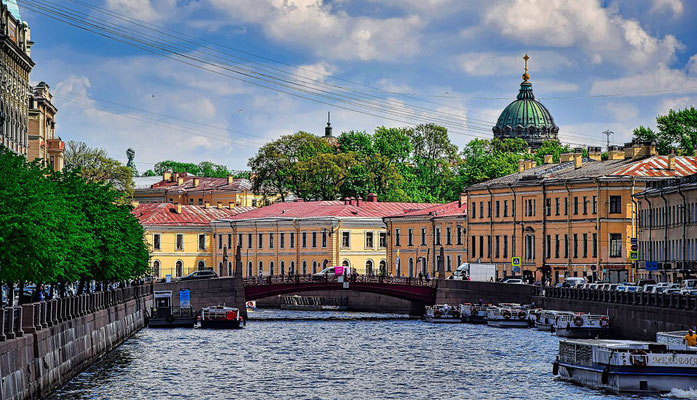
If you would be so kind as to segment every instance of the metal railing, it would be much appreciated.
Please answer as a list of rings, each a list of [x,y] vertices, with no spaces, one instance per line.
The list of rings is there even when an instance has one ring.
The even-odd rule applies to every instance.
[[[546,298],[554,298],[600,302],[602,303],[621,304],[650,307],[656,307],[670,309],[693,310],[697,310],[697,296],[686,295],[678,293],[669,293],[627,292],[612,290],[585,289],[566,287],[545,287],[542,295]]]
[[[320,276],[309,274],[296,275],[285,275],[263,276],[258,277],[252,276],[243,278],[244,286],[255,286],[281,284],[306,283],[315,283],[338,282],[336,277],[328,275]],[[433,279],[429,279],[414,277],[394,277],[384,276],[350,275],[345,278],[346,282],[372,283],[398,285],[435,287],[437,282]]]

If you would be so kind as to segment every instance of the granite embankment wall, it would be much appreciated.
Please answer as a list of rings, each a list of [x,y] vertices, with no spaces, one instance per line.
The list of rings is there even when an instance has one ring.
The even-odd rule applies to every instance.
[[[437,290],[436,304],[457,304],[465,302],[476,303],[481,299],[486,303],[512,303],[529,304],[538,290],[532,285],[514,284],[508,284],[492,282],[467,281],[455,280],[439,280]]]
[[[596,314],[604,314],[609,315],[612,333],[616,337],[643,340],[655,340],[657,332],[668,331],[686,330],[690,327],[697,325],[697,297],[674,294],[667,295],[660,293],[627,293],[568,288],[547,288],[543,296],[535,296],[536,304],[540,305],[547,309],[580,312]]]
[[[45,397],[140,329],[145,325],[146,310],[152,301],[152,285],[131,287],[105,292],[76,296],[5,308],[0,311],[0,374],[1,379],[0,400],[40,399]]]
[[[194,280],[175,281],[168,283],[158,283],[154,284],[154,291],[172,291],[173,306],[179,307],[179,291],[183,289],[190,291],[190,303],[195,313],[198,312],[204,307],[221,305],[225,305],[238,308],[241,310],[246,310],[245,303],[243,279],[234,277],[219,277],[221,278]]]

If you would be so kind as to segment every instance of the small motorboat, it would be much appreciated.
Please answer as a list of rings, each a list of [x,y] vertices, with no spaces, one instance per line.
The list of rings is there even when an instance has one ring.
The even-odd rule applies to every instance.
[[[528,309],[517,304],[504,304],[494,307],[489,308],[487,315],[487,324],[490,326],[502,328],[525,328],[529,327],[528,314]]]
[[[213,306],[211,307],[206,307],[202,308],[199,322],[200,324],[200,328],[221,329],[237,329],[242,328],[245,323],[244,319],[238,308],[222,306]]]
[[[427,306],[425,310],[424,318],[427,322],[436,323],[460,323],[462,322],[459,308],[452,307],[447,304],[441,305]]]
[[[621,340],[571,339],[573,340],[560,340],[558,356],[553,364],[553,374],[558,375],[565,379],[584,385],[617,393],[638,393],[645,394],[670,392],[674,390],[689,390],[695,386],[697,381],[697,348],[680,344]]]
[[[544,310],[538,314],[535,323],[535,327],[537,330],[554,332],[555,328],[555,321],[557,316],[566,314],[573,315],[573,312],[562,311],[548,310]]]
[[[609,335],[610,329],[610,323],[608,315],[597,315],[581,313],[560,313],[555,318],[555,323],[553,328],[557,336],[572,338],[601,338]]]
[[[462,322],[477,324],[486,324],[487,322],[486,318],[487,318],[488,309],[493,306],[489,305],[483,305],[467,303],[460,304],[460,310],[461,318]]]

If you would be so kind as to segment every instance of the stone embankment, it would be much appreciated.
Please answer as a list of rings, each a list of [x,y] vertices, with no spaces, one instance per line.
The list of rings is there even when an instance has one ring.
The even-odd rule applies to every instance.
[[[40,399],[47,396],[133,334],[145,326],[147,306],[152,303],[152,285],[131,287],[104,292],[70,297],[0,309],[0,373],[1,379],[0,400]]]

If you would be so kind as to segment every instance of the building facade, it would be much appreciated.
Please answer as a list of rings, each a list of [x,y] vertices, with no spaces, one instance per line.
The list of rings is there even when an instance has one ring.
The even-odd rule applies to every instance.
[[[264,196],[256,195],[252,192],[252,183],[246,179],[236,179],[231,176],[224,178],[214,178],[193,176],[186,173],[176,173],[166,172],[160,181],[148,185],[136,187],[134,194],[134,201],[141,203],[158,203],[162,202],[204,206],[208,204],[216,207],[220,204],[225,207],[261,207],[264,203]]]
[[[29,103],[28,99],[31,94],[29,83],[29,76],[34,64],[31,58],[31,48],[33,44],[28,26],[22,19],[15,0],[2,0],[0,4],[0,41],[2,45],[0,72],[0,144],[14,153],[27,156],[29,149],[28,118],[29,114]]]
[[[388,233],[387,261],[389,268],[389,272],[395,276],[416,277],[419,273],[436,277],[437,266],[440,249],[443,248],[444,256],[443,264],[446,276],[451,274],[456,268],[467,260],[466,237],[466,216],[467,200],[463,194],[460,200],[444,204],[431,205],[430,207],[384,218]]]
[[[561,164],[551,164],[551,156],[546,158],[547,164],[537,166],[532,162],[522,162],[517,173],[471,186],[466,189],[469,204],[467,224],[468,262],[496,263],[498,276],[522,276],[529,281],[559,282],[566,276],[585,276],[591,279],[618,280],[634,279],[635,273],[630,255],[631,239],[636,237],[634,194],[645,190],[648,185],[666,178],[682,176],[697,172],[697,160],[693,157],[679,157],[679,167],[671,170],[666,156],[655,156],[655,146],[629,143],[624,149],[612,148],[607,161],[600,161],[600,148],[590,148],[589,158],[583,159],[580,153],[562,155]],[[513,257],[521,257],[521,268],[512,267]]]
[[[651,188],[634,196],[638,205],[637,225],[638,255],[637,267],[641,278],[665,282],[678,282],[682,279],[693,278],[697,272],[697,174],[678,179],[674,179],[658,184]],[[671,157],[668,162],[670,168],[676,169],[680,161],[678,157]]]
[[[162,278],[168,275],[174,278],[184,276],[196,270],[209,269],[214,269],[213,254],[215,246],[212,222],[219,219],[229,218],[252,209],[248,207],[211,207],[162,203],[140,204],[131,211],[145,229],[146,241],[149,245],[151,260],[152,276]]]
[[[239,243],[244,276],[302,274],[316,273],[327,267],[344,265],[361,274],[376,275],[389,273],[387,261],[387,234],[383,217],[402,213],[430,206],[429,204],[378,202],[376,195],[369,195],[367,199],[347,199],[343,201],[283,202],[274,204],[213,223],[216,240],[216,248],[214,252],[214,264],[221,268],[233,259]]]
[[[37,86],[32,89],[32,94],[29,100],[29,112],[28,123],[29,141],[28,160],[41,160],[46,167],[50,167],[55,171],[62,171],[64,166],[64,155],[65,145],[63,141],[55,136],[55,117],[57,113],[57,109],[52,102],[52,96],[49,90],[49,86],[44,82],[40,82]]]

